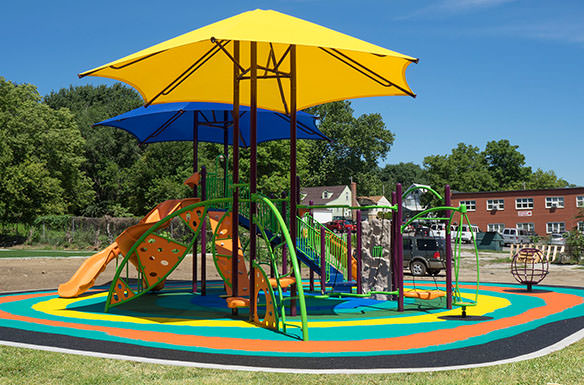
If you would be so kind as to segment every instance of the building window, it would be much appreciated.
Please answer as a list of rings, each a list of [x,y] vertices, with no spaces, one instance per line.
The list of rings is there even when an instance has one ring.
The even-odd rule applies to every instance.
[[[517,223],[516,226],[517,229],[524,230],[530,232],[535,232],[534,223]]]
[[[322,199],[328,199],[329,197],[329,192],[326,190],[325,189],[322,193]]]
[[[515,201],[516,210],[517,209],[533,209],[534,205],[533,198],[517,198]]]
[[[550,234],[551,233],[564,233],[565,231],[565,223],[563,222],[549,222],[547,223],[546,224],[546,233]]]
[[[487,231],[490,232],[497,232],[502,233],[505,227],[505,224],[503,223],[497,223],[493,224],[488,224],[487,227]]]
[[[578,231],[584,232],[584,221],[580,221],[577,223],[577,227]]]
[[[550,208],[554,207],[559,208],[564,208],[564,198],[562,197],[546,197],[546,208]]]
[[[504,200],[502,199],[495,199],[491,200],[487,200],[487,209],[488,211],[495,210],[504,210]]]
[[[576,207],[584,207],[584,196],[577,196],[576,199]]]
[[[349,192],[346,192],[346,200],[348,203],[349,199]]]
[[[465,205],[467,209],[467,211],[476,211],[476,201],[474,200],[466,200],[464,201],[460,201],[460,205]]]

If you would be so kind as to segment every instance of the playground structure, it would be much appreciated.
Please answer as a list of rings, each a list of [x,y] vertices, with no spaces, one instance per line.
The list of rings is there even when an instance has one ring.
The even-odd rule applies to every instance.
[[[549,259],[544,254],[542,250],[535,248],[520,248],[514,255],[511,262],[511,273],[518,283],[527,286],[527,291],[529,292],[533,291],[532,286],[540,283],[549,273]]]
[[[136,88],[144,98],[145,106],[173,102],[212,101],[232,104],[232,175],[228,178],[225,165],[222,184],[217,169],[214,178],[198,168],[198,124],[193,124],[193,171],[197,176],[191,182],[196,201],[186,200],[175,202],[172,209],[166,209],[166,202],[153,211],[164,215],[156,221],[147,218],[116,239],[116,245],[92,259],[87,273],[79,272],[69,286],[74,295],[91,285],[93,275],[116,256],[117,268],[105,305],[106,310],[135,300],[147,293],[161,289],[167,277],[189,252],[194,252],[192,291],[198,290],[196,243],[200,239],[202,251],[200,293],[206,295],[205,261],[207,244],[206,229],[208,220],[213,235],[211,241],[214,262],[226,288],[226,304],[235,316],[241,307],[249,308],[249,321],[286,334],[286,304],[292,317],[300,313],[303,340],[308,341],[306,298],[300,272],[300,260],[314,274],[320,275],[320,293],[315,293],[311,278],[309,293],[323,299],[333,297],[367,297],[373,294],[396,296],[398,311],[404,311],[404,296],[419,299],[446,297],[446,307],[461,306],[464,315],[467,306],[474,306],[478,299],[463,301],[458,284],[458,261],[454,263],[456,285],[452,285],[452,254],[447,240],[445,289],[441,291],[404,290],[403,270],[401,185],[397,185],[393,205],[385,208],[392,211],[392,290],[363,293],[361,285],[361,243],[359,218],[355,254],[350,235],[345,239],[334,236],[308,216],[298,217],[299,210],[310,210],[310,206],[299,205],[299,183],[296,173],[296,157],[298,110],[326,102],[364,96],[405,95],[415,97],[405,78],[406,68],[418,59],[382,48],[308,22],[273,11],[254,10],[223,20],[83,73],[78,76],[104,76],[126,82]],[[257,192],[258,112],[260,108],[284,113],[289,121],[289,135],[278,137],[290,139],[290,195],[277,203]],[[240,104],[249,106],[249,139],[250,157],[249,180],[242,184],[239,177],[239,156],[240,138],[244,136],[240,124]],[[447,188],[445,205],[439,208],[451,214],[439,219],[451,224],[454,214],[466,215],[464,207],[449,207]],[[186,239],[172,239],[164,230],[173,223],[188,229]],[[228,160],[229,129],[226,117],[223,122],[224,156]],[[240,226],[248,229],[249,239],[240,236]],[[130,263],[137,268],[137,277],[130,277]],[[193,109],[193,121],[198,122],[200,114]],[[165,69],[161,76],[151,76],[161,68]],[[454,257],[460,260],[460,249],[458,244]],[[423,218],[432,211],[424,211],[418,218]],[[320,87],[314,87],[315,78]]]
[[[165,201],[152,210],[136,225],[132,226],[117,237],[114,243],[85,261],[69,282],[59,286],[60,297],[77,297],[90,288],[108,263],[116,261],[116,272],[111,284],[105,305],[105,311],[162,289],[167,278],[189,253],[193,253],[193,293],[206,296],[206,249],[209,242],[215,266],[225,285],[225,306],[236,312],[238,308],[248,308],[251,323],[284,333],[290,325],[286,321],[287,314],[295,316],[299,310],[303,339],[308,340],[306,297],[313,296],[319,299],[349,297],[365,298],[374,295],[385,295],[397,299],[397,311],[404,312],[404,298],[427,300],[446,297],[446,309],[460,306],[465,317],[467,307],[476,305],[478,301],[478,281],[475,299],[464,300],[459,287],[460,247],[460,228],[467,218],[465,207],[440,206],[423,211],[403,224],[401,218],[401,185],[397,185],[391,206],[342,207],[354,209],[382,208],[392,212],[390,261],[391,273],[391,290],[362,292],[362,227],[359,210],[355,248],[349,231],[345,238],[332,232],[311,218],[310,209],[320,208],[314,205],[298,205],[299,210],[308,210],[302,217],[295,217],[299,235],[294,240],[288,231],[290,219],[286,217],[289,198],[271,200],[259,194],[250,194],[245,184],[239,184],[240,195],[238,201],[240,212],[247,213],[252,202],[256,204],[257,212],[255,219],[256,233],[261,240],[257,246],[261,257],[248,262],[252,233],[243,243],[241,235],[233,236],[233,202],[231,191],[236,187],[227,173],[217,168],[212,173],[203,168],[184,183],[194,188],[200,188],[202,197]],[[430,289],[406,288],[403,279],[403,252],[401,242],[404,229],[414,221],[429,220],[448,222],[448,230],[456,213],[460,218],[453,260],[449,238],[446,244],[446,284],[441,288]],[[301,277],[301,263],[310,270],[309,286],[307,291]],[[198,278],[196,243],[201,240],[201,272]],[[182,237],[170,237],[169,226],[183,227]],[[239,225],[247,230],[251,228],[249,218],[239,213]],[[376,245],[372,251],[376,257],[383,258],[383,250]],[[233,239],[237,239],[236,264],[233,260]],[[445,217],[428,217],[432,212],[446,212]],[[319,289],[315,290],[314,274],[319,275]],[[206,232],[207,225],[213,235],[207,243]],[[433,190],[433,194],[443,201],[448,201]],[[477,281],[478,277],[478,256],[477,252]],[[451,274],[454,266],[454,282]]]

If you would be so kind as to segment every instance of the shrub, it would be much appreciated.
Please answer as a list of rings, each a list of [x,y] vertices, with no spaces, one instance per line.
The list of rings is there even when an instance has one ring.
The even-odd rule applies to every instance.
[[[574,263],[584,263],[584,235],[576,229],[571,230],[566,238],[566,254],[570,259]]]

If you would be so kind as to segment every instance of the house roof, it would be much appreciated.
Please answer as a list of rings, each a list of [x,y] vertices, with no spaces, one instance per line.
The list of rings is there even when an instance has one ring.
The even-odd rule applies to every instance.
[[[301,201],[303,204],[307,204],[311,201],[316,205],[326,204],[338,198],[345,189],[346,188],[350,188],[346,185],[338,185],[336,186],[326,186],[306,187],[302,187],[300,190],[301,196]],[[325,190],[333,194],[327,199],[323,199],[322,194]]]
[[[360,196],[356,198],[360,205],[361,204],[369,205],[373,205],[377,204],[380,200],[384,198],[384,196]]]

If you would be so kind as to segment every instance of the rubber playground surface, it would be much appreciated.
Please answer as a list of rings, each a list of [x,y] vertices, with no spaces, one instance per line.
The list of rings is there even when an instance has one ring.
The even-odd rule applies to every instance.
[[[56,290],[0,294],[0,343],[108,357],[173,364],[232,369],[331,373],[435,370],[493,364],[543,355],[584,337],[584,289],[572,287],[537,286],[531,294],[519,285],[481,283],[478,306],[468,308],[469,317],[463,319],[459,308],[445,310],[443,298],[428,301],[406,298],[406,311],[400,314],[396,310],[396,302],[357,298],[327,299],[307,298],[310,341],[302,342],[299,328],[290,326],[285,334],[261,328],[247,322],[247,310],[240,309],[239,316],[233,317],[220,295],[224,293],[222,282],[216,281],[208,283],[206,296],[190,294],[190,282],[172,281],[162,292],[147,295],[104,313],[107,287],[99,287],[78,298],[66,299],[58,297]],[[474,296],[475,284],[469,283],[461,286],[469,297]],[[299,318],[287,317],[287,323],[300,325]]]

